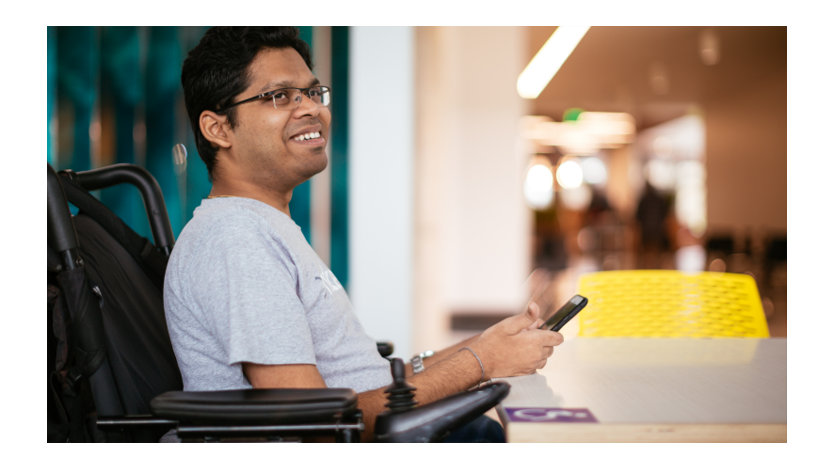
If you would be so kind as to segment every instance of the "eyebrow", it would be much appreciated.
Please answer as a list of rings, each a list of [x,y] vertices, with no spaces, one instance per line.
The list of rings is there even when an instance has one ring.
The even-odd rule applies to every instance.
[[[264,93],[273,90],[283,88],[295,88],[294,84],[290,81],[286,80],[276,81],[270,82],[261,88],[257,93]],[[307,87],[315,86],[321,84],[318,78],[315,77],[309,82]]]

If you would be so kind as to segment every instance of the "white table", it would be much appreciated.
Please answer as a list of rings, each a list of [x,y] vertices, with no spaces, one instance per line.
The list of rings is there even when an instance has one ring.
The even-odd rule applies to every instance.
[[[509,395],[498,408],[510,442],[786,442],[786,340],[782,338],[754,339],[665,339],[621,338],[573,338],[559,346],[546,367],[534,375],[504,379],[513,386]]]

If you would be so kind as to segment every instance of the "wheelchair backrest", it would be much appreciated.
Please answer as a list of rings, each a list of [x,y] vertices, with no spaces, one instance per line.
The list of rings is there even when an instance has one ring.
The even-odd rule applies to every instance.
[[[182,382],[167,330],[162,299],[162,283],[167,254],[134,232],[108,209],[73,180],[71,172],[56,175],[50,166],[49,205],[48,283],[49,351],[49,425],[48,440],[110,440],[108,436],[97,431],[90,417],[150,415],[150,399],[166,391],[182,389]],[[121,436],[114,440],[154,440],[153,436]],[[67,201],[80,208],[78,214],[72,217]]]

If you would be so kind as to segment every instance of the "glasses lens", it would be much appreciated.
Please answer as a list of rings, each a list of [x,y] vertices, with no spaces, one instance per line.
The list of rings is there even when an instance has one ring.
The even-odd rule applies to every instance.
[[[293,90],[285,89],[280,89],[275,91],[272,95],[273,104],[276,109],[287,106],[291,102],[290,93]]]
[[[328,106],[330,103],[330,91],[328,87],[324,86],[318,86],[312,87],[309,91],[309,95],[312,100],[317,103],[323,106]]]
[[[284,108],[288,106],[292,103],[296,103],[300,102],[302,93],[311,99],[313,102],[322,106],[329,106],[331,99],[330,89],[325,86],[316,86],[307,89],[291,88],[287,88],[276,90],[271,96],[273,104],[276,109]]]

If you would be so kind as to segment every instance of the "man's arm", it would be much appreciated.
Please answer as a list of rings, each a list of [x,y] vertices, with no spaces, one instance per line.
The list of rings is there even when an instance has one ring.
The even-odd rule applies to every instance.
[[[458,357],[441,367],[409,379],[410,384],[417,388],[415,399],[419,404],[426,404],[463,390],[476,383],[481,377],[480,367],[470,353],[472,363],[466,364],[465,357]],[[326,384],[315,366],[310,364],[264,365],[249,363],[243,363],[243,369],[253,388],[326,388]],[[386,387],[376,389],[358,394],[358,406],[362,411],[365,428],[361,438],[365,441],[373,440],[373,432],[376,416],[386,410],[387,398],[384,391]],[[462,370],[467,377],[459,376]]]
[[[534,328],[540,321],[534,308],[524,313],[505,319],[477,336],[457,345],[461,347],[467,346],[472,350],[447,348],[439,358],[431,362],[424,372],[409,377],[409,382],[416,388],[415,399],[419,404],[427,404],[475,386],[483,379],[531,374],[544,366],[554,347],[564,340],[559,333]],[[318,388],[326,386],[317,368],[313,365],[300,364],[292,365],[262,365],[243,363],[243,369],[253,388]],[[386,397],[383,388],[358,394],[359,407],[362,411],[365,425],[363,440],[372,440],[376,416],[385,410]]]
[[[250,363],[243,363],[243,371],[253,388],[326,388],[326,384],[315,365],[307,364],[266,365]]]
[[[463,348],[469,346],[482,335],[476,334],[451,346],[439,351],[435,351],[434,354],[428,357],[423,359],[424,367],[428,367],[449,357]],[[538,319],[526,328],[530,329],[534,329],[539,327],[545,321],[539,318],[540,312],[539,306],[536,303],[532,302],[527,305],[527,315]],[[406,361],[407,371],[407,375],[410,377],[414,374],[410,362]]]

